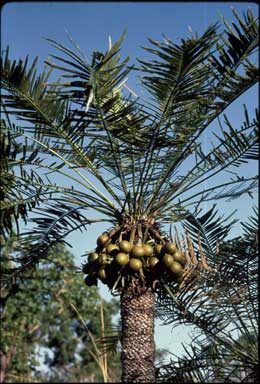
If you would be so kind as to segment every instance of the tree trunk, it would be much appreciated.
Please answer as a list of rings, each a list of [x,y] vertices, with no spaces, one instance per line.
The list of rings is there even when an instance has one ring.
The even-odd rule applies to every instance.
[[[155,374],[154,359],[155,355],[154,332],[154,294],[150,288],[143,289],[140,293],[134,293],[132,289],[128,287],[121,295],[122,342],[121,362],[122,364],[122,382],[155,382]]]

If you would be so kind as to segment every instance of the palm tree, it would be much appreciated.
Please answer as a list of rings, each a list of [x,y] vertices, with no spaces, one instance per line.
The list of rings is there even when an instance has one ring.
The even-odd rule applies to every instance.
[[[214,247],[213,233],[226,232],[227,228],[217,221],[213,212],[203,224],[203,217],[186,227],[195,240],[193,244],[205,252],[207,258],[210,262],[212,268],[205,273],[197,273],[193,280],[176,294],[172,298],[161,293],[157,305],[157,310],[161,319],[174,327],[180,323],[194,325],[192,340],[184,355],[158,368],[157,377],[157,382],[186,383],[242,382],[244,383],[257,382],[259,369],[258,348],[258,275],[257,271],[258,257],[258,240],[256,235],[258,227],[258,216],[256,208],[253,214],[246,223],[242,223],[244,230],[243,235],[233,239],[222,241],[218,248]],[[198,231],[205,234],[201,244],[196,239]]]
[[[65,241],[66,236],[76,229],[86,230],[88,225],[105,221],[110,227],[98,237],[96,249],[87,253],[88,261],[83,266],[87,285],[97,284],[97,279],[108,285],[112,292],[120,294],[122,325],[122,381],[127,382],[154,382],[154,316],[155,292],[170,281],[178,285],[191,265],[164,231],[164,225],[185,220],[204,202],[251,193],[257,182],[257,177],[241,177],[233,168],[257,158],[257,114],[251,118],[245,106],[244,111],[245,121],[241,127],[235,129],[224,113],[225,109],[258,82],[258,70],[253,61],[258,45],[258,28],[257,21],[249,9],[241,18],[234,12],[235,20],[231,27],[224,19],[224,30],[218,33],[218,25],[209,26],[203,34],[182,39],[179,45],[166,38],[161,42],[149,40],[151,46],[144,49],[156,58],[148,61],[138,60],[140,67],[128,66],[129,59],[121,60],[119,52],[124,35],[114,45],[109,39],[109,47],[105,53],[94,51],[90,61],[71,38],[73,50],[50,39],[48,41],[60,54],[52,54],[41,74],[37,76],[36,68],[37,58],[30,67],[27,60],[10,61],[8,49],[3,54],[1,73],[3,91],[2,98],[2,109],[5,115],[1,125],[9,132],[10,142],[1,141],[5,157],[12,166],[16,182],[11,193],[7,192],[2,204],[3,218],[13,217],[19,225],[20,207],[30,216],[34,227],[20,236],[21,258],[17,252],[17,268],[8,277],[17,275],[41,261],[52,244]],[[139,69],[141,82],[151,98],[146,100],[136,96],[126,83],[128,72]],[[221,126],[220,133],[214,137],[214,142],[204,154],[199,139],[204,132],[213,130],[212,123],[223,120],[226,127]],[[214,178],[232,168],[232,177],[218,184]],[[11,221],[7,227],[3,219],[2,232],[12,231]],[[210,187],[203,190],[199,188],[205,180],[210,180]],[[57,70],[62,74],[57,80],[53,80],[52,70]],[[190,166],[185,172],[185,163]]]

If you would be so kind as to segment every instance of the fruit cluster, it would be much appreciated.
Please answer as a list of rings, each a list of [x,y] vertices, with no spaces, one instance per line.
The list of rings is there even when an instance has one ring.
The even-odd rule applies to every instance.
[[[84,278],[87,286],[97,285],[98,278],[100,280],[110,288],[119,288],[123,286],[125,280],[130,279],[134,276],[138,276],[149,279],[151,281],[159,280],[162,278],[173,280],[179,283],[182,279],[186,261],[185,255],[178,249],[174,243],[165,241],[155,243],[154,239],[150,240],[150,243],[140,244],[135,244],[131,241],[117,238],[113,240],[107,233],[103,233],[97,240],[97,245],[96,250],[88,254],[88,262],[83,265],[82,272],[88,275]]]

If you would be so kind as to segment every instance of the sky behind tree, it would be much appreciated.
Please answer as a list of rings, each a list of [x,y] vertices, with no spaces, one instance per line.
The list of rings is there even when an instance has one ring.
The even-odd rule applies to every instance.
[[[222,14],[229,21],[233,19],[232,6],[241,15],[249,6],[256,16],[258,12],[258,4],[250,2],[92,2],[9,2],[2,7],[1,20],[1,51],[9,45],[11,58],[24,58],[28,54],[32,61],[35,56],[39,56],[39,68],[43,68],[43,62],[53,50],[44,38],[48,37],[57,41],[62,44],[69,45],[69,41],[66,35],[66,30],[90,59],[93,50],[105,51],[108,47],[109,35],[114,43],[126,28],[127,34],[121,50],[122,57],[130,56],[130,63],[136,63],[136,58],[147,59],[147,53],[141,48],[148,45],[147,37],[162,41],[162,34],[179,44],[181,38],[189,36],[194,32],[203,33],[208,26],[220,20]],[[106,229],[106,224],[93,226],[86,235],[78,232],[71,236],[69,240],[73,247],[72,251],[77,256],[78,264],[82,261],[80,257],[83,253],[95,247],[95,240],[102,231]],[[181,350],[181,343],[186,337],[182,329],[178,330],[171,335],[167,326],[163,332],[161,327],[156,327],[156,341],[159,347],[167,347],[178,354]],[[253,88],[233,106],[228,109],[227,114],[232,118],[232,122],[240,127],[243,113],[242,106],[244,102],[250,111],[256,107],[257,87]],[[238,207],[240,216],[243,220],[251,213],[250,208],[254,203],[248,195],[238,202],[219,203],[222,211],[230,213]],[[126,84],[140,96],[145,96],[133,73]],[[102,287],[101,292],[107,299],[109,297],[106,289]],[[205,137],[205,147],[207,144],[207,137]]]

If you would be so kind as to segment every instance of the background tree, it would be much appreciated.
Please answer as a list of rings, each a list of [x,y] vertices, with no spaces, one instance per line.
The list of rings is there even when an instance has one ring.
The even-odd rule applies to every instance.
[[[91,354],[96,352],[89,335],[97,339],[101,337],[101,327],[100,310],[101,300],[96,287],[93,287],[86,292],[83,283],[83,279],[74,263],[74,256],[61,245],[57,245],[50,250],[46,259],[36,271],[27,271],[21,283],[16,285],[16,292],[11,292],[6,288],[2,292],[2,298],[6,300],[1,311],[1,354],[6,357],[6,365],[2,367],[2,381],[9,382],[26,382],[34,380],[48,382],[74,382],[78,380],[92,382],[102,381],[103,377],[99,367]],[[105,330],[112,326],[112,316],[118,312],[118,304],[113,299],[110,303],[104,302],[104,318]],[[119,356],[109,354],[109,372],[111,381],[116,381],[120,378]],[[83,326],[79,319],[76,311],[70,309],[69,304],[74,306],[84,321]],[[45,358],[39,358],[38,353],[44,350],[46,354]],[[44,361],[46,373],[43,374],[40,366]],[[12,252],[5,257],[11,258]]]
[[[28,69],[28,60],[10,61],[8,50],[3,55],[1,75],[3,88],[2,105],[6,118],[1,122],[10,133],[12,143],[7,152],[15,168],[16,191],[21,199],[14,201],[13,196],[4,196],[3,211],[14,215],[12,209],[22,203],[30,210],[32,202],[39,205],[33,212],[32,221],[35,225],[32,231],[22,235],[20,242],[22,256],[17,255],[17,272],[22,273],[45,257],[50,246],[62,240],[75,229],[87,229],[88,224],[105,221],[111,226],[104,235],[98,238],[97,248],[89,255],[90,263],[84,265],[84,272],[89,273],[86,284],[96,284],[97,278],[121,294],[123,381],[154,381],[154,291],[173,279],[177,285],[182,279],[185,260],[163,231],[166,224],[187,219],[196,212],[201,202],[239,196],[247,192],[251,194],[257,184],[257,176],[241,177],[238,166],[257,158],[257,137],[258,115],[250,116],[245,106],[243,126],[234,128],[228,118],[223,115],[225,109],[258,82],[258,68],[253,62],[258,46],[258,25],[256,19],[249,10],[241,18],[234,12],[235,19],[231,27],[225,20],[223,30],[219,33],[216,25],[209,26],[203,34],[182,39],[179,45],[168,39],[158,42],[149,39],[151,46],[145,48],[155,59],[148,61],[138,60],[142,83],[151,96],[150,100],[136,99],[123,87],[131,67],[127,65],[128,59],[120,61],[119,51],[123,36],[104,53],[94,51],[90,62],[75,43],[73,50],[48,38],[49,43],[61,53],[51,56],[56,62],[48,62],[48,66],[61,72],[61,76],[55,83],[46,69],[36,78],[36,59]],[[215,121],[222,121],[220,132],[204,154],[200,139],[205,130],[213,134]],[[199,189],[205,180],[210,180],[210,187],[203,190]],[[151,256],[161,245],[163,250],[152,261]],[[58,185],[58,175],[65,179],[63,184]],[[216,181],[219,174],[224,177],[220,184]],[[184,168],[190,160],[195,165]],[[193,268],[190,263],[186,263],[185,269]],[[14,147],[22,148],[22,155]],[[115,250],[120,246],[121,256]],[[69,188],[68,179],[73,184]]]

